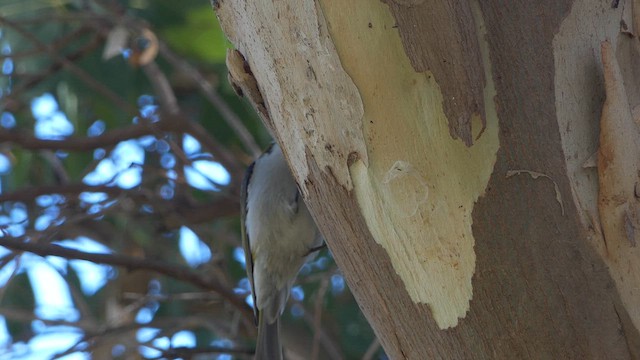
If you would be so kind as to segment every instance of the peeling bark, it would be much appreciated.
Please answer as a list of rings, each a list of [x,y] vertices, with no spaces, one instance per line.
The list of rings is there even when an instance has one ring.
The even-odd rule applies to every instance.
[[[635,191],[640,184],[640,133],[633,119],[623,77],[611,43],[605,40],[602,44],[602,58],[604,73],[606,96],[600,123],[600,138],[598,162],[599,193],[598,206],[605,244],[605,258],[622,298],[623,303],[635,327],[640,329],[640,249],[636,246],[640,236],[640,203]]]
[[[640,353],[637,319],[637,249],[629,239],[638,235],[634,208],[637,168],[615,142],[627,137],[636,147],[637,133],[604,132],[597,173],[587,160],[597,151],[601,108],[604,94],[599,56],[600,42],[620,32],[620,19],[631,25],[631,8],[596,1],[544,0],[532,2],[491,1],[441,2],[426,0],[388,0],[386,4],[364,0],[289,0],[262,2],[222,1],[217,12],[226,34],[245,58],[262,94],[275,136],[280,142],[309,206],[355,296],[390,358],[514,359],[519,358],[598,359],[630,359]],[[619,45],[620,77],[634,78],[633,44]],[[626,109],[607,104],[605,111],[623,111],[628,124],[632,106],[640,105],[640,92],[630,82],[622,87],[627,93]],[[526,174],[551,178],[554,186],[542,186],[528,176],[504,177],[512,169],[526,169]],[[605,208],[620,199],[616,190],[622,188],[625,207]],[[605,166],[627,172],[609,178]],[[599,236],[601,231],[606,235],[607,249]],[[603,219],[603,214],[614,214],[613,220]],[[608,232],[618,235],[610,244]]]
[[[462,140],[467,146],[471,146],[474,140],[472,133],[472,115],[482,119],[482,127],[486,127],[486,120],[483,96],[485,81],[483,66],[474,17],[468,0],[427,1],[423,0],[386,0],[393,15],[407,55],[415,71],[432,73],[443,92],[443,107],[448,119],[451,136]]]

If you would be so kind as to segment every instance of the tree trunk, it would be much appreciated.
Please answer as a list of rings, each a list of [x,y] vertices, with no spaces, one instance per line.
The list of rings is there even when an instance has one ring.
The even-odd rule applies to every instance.
[[[390,358],[501,359],[621,359],[640,357],[640,256],[637,215],[639,140],[633,109],[640,104],[640,47],[636,33],[638,7],[630,2],[549,0],[532,1],[338,0],[226,1],[214,2],[222,27],[238,51],[228,58],[232,80],[252,102],[284,150],[310,208],[354,294]]]

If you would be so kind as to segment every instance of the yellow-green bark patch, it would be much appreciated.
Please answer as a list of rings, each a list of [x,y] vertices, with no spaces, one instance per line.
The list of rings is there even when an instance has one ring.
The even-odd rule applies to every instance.
[[[357,161],[349,168],[358,200],[368,225],[376,241],[385,248],[397,273],[403,280],[407,291],[415,302],[428,304],[440,328],[455,326],[468,310],[472,292],[471,281],[475,266],[474,243],[471,214],[475,201],[484,191],[492,171],[498,146],[498,126],[493,99],[495,92],[489,69],[477,69],[486,73],[485,102],[488,126],[472,147],[468,148],[460,141],[451,138],[442,106],[440,87],[428,73],[415,73],[406,56],[392,18],[385,4],[361,0],[345,2],[334,0],[324,0],[321,5],[343,66],[358,88],[364,105],[363,131],[368,151],[368,164]],[[485,64],[490,64],[484,37],[479,37]],[[473,127],[476,137],[481,129],[481,120],[475,117]],[[475,11],[480,33],[484,33],[479,13]]]

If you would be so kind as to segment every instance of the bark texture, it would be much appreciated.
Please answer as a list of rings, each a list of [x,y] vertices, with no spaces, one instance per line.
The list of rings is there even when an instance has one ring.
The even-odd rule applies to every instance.
[[[609,38],[626,87],[628,111],[640,102],[638,86],[632,85],[639,56],[631,3],[624,6],[594,0],[572,1],[386,1],[290,1],[270,2],[222,1],[217,10],[223,28],[247,64],[244,73],[254,76],[270,129],[281,144],[310,207],[349,285],[391,359],[501,359],[631,359],[640,355],[638,277],[638,247],[631,241],[617,242],[616,256],[607,251],[607,230],[601,227],[602,211],[615,217],[612,233],[635,234],[634,214],[598,207],[598,180],[604,170],[594,168],[603,102],[613,96],[604,85],[601,44]],[[610,185],[623,187],[626,207],[635,209],[637,192],[625,185]],[[636,180],[618,179],[607,184],[636,184]]]
[[[469,2],[453,0],[443,1],[408,0],[389,0],[387,2],[393,15],[407,55],[416,72],[430,71],[443,92],[443,107],[449,121],[451,135],[455,138],[460,138],[469,146],[473,143],[471,120],[472,115],[480,116],[485,126],[483,91],[485,84],[483,67],[473,14]]]

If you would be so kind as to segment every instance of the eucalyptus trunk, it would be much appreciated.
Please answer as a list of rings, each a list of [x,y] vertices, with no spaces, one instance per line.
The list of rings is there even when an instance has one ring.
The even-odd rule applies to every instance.
[[[636,35],[639,6],[634,2],[547,0],[530,1],[422,0],[302,0],[256,1],[225,0],[213,2],[224,30],[236,49],[228,58],[231,79],[244,96],[252,102],[283,149],[306,200],[348,284],[390,358],[507,359],[624,359],[640,357],[640,278],[638,162],[640,155],[636,105],[640,104],[640,44]]]

